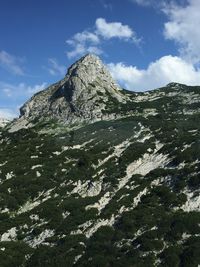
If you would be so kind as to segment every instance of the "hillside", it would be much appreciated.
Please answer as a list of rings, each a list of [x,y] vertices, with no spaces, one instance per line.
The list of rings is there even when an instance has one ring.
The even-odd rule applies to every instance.
[[[99,59],[92,55],[87,55],[70,67],[66,76],[63,80],[36,94],[21,109],[21,117],[0,130],[0,267],[44,267],[67,266],[82,267],[183,266],[198,266],[200,262],[200,199],[199,193],[200,183],[200,87],[194,87],[173,83],[152,91],[140,93],[130,92],[119,88]]]

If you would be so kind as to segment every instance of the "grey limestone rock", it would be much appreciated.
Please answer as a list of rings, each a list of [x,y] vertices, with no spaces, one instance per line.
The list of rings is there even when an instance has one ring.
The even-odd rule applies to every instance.
[[[47,118],[54,118],[68,124],[78,123],[84,121],[89,122],[109,118],[113,118],[114,114],[106,114],[104,110],[109,101],[126,102],[121,90],[113,80],[110,74],[102,62],[96,55],[88,54],[73,64],[69,69],[64,79],[50,86],[46,89],[36,94],[20,108],[20,118],[14,122],[15,128],[16,129],[24,128],[26,124],[31,126],[32,122]]]

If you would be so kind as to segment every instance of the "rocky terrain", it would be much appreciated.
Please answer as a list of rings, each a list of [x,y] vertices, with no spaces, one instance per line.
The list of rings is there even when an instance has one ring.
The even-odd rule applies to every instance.
[[[98,57],[88,54],[70,67],[65,78],[57,83],[52,85],[45,90],[36,94],[28,101],[23,106],[20,111],[21,117],[12,127],[11,131],[15,131],[22,128],[31,126],[35,121],[40,121],[46,118],[50,118],[58,120],[67,124],[79,124],[83,122],[92,122],[94,121],[113,118],[107,111],[104,115],[104,111],[117,102],[122,103],[126,100],[120,89],[115,83],[107,70]]]
[[[162,88],[142,93],[130,92],[119,88],[112,79],[102,62],[96,56],[87,55],[70,67],[64,79],[32,97],[21,109],[21,117],[0,130],[0,266],[12,267],[59,266],[90,267],[174,266],[199,266],[200,262],[200,146],[200,87],[191,87],[173,82]]]

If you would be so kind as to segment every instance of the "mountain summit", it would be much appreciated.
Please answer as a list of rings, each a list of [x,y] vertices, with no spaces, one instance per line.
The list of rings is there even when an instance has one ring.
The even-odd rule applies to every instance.
[[[69,68],[64,79],[50,86],[46,89],[36,94],[28,101],[24,104],[20,110],[20,119],[15,122],[16,129],[23,127],[31,122],[41,120],[47,118],[58,119],[63,122],[68,123],[78,123],[84,121],[95,121],[103,118],[105,114],[104,110],[105,110],[108,103],[115,101],[122,102],[123,100],[123,95],[106,68],[102,62],[96,55],[88,54],[77,61]]]

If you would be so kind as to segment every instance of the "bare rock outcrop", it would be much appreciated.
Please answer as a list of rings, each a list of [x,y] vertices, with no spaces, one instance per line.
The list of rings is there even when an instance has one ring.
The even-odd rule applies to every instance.
[[[109,72],[101,61],[96,55],[88,54],[73,64],[69,69],[64,79],[50,86],[46,89],[36,94],[20,108],[20,118],[14,122],[14,129],[18,129],[32,124],[32,122],[47,118],[54,118],[68,124],[79,123],[84,121],[91,122],[109,117],[113,118],[113,114],[106,114],[105,110],[107,105],[118,102],[125,102],[125,97],[121,90],[112,78]]]

